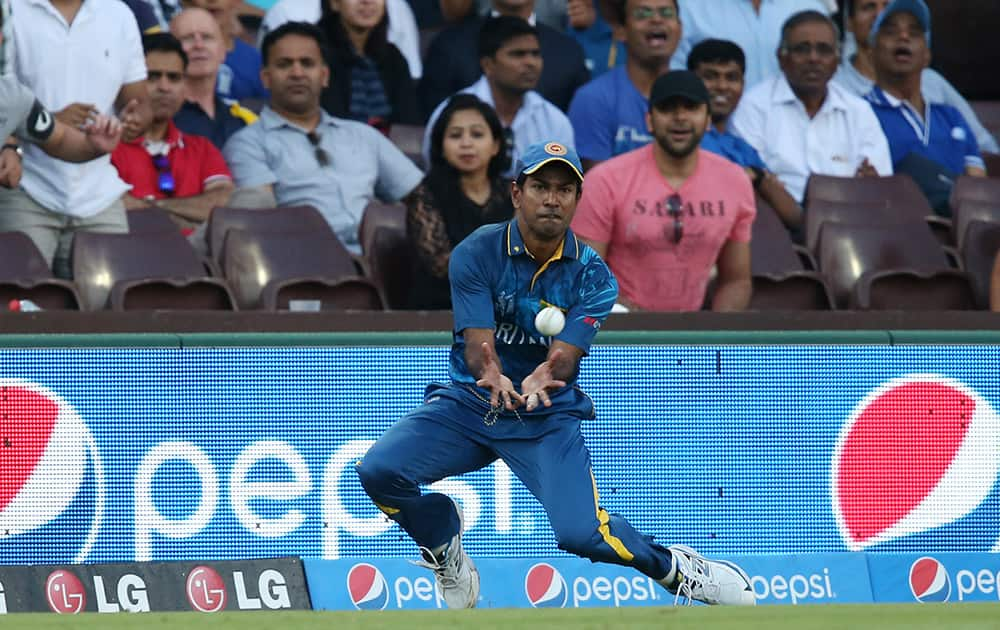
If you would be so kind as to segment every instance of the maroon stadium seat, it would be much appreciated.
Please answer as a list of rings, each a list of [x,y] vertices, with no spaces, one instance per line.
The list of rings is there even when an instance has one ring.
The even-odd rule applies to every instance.
[[[0,232],[0,308],[5,309],[10,301],[16,299],[27,299],[48,310],[74,310],[80,308],[80,299],[74,283],[54,278],[43,256],[28,236],[20,232]]]

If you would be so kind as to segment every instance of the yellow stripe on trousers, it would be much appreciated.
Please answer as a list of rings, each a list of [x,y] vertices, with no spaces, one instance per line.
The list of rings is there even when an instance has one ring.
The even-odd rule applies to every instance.
[[[611,534],[609,523],[610,517],[606,510],[599,507],[599,496],[596,484],[596,480],[591,469],[590,473],[593,486],[596,514],[600,524],[598,530],[604,540],[616,553],[621,559],[627,562],[631,562],[634,558],[634,554],[627,549],[622,541],[617,537]]]

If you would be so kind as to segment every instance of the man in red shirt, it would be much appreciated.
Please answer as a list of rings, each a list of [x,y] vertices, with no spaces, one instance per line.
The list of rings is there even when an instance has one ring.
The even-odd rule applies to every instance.
[[[133,187],[123,200],[128,210],[153,206],[166,209],[182,229],[189,230],[204,222],[213,207],[226,205],[234,189],[231,174],[220,151],[205,137],[180,132],[171,120],[184,102],[184,75],[187,64],[187,57],[179,41],[170,33],[146,35],[143,40],[153,114],[153,120],[146,134],[129,143],[121,143],[112,154],[112,161],[122,179]]]

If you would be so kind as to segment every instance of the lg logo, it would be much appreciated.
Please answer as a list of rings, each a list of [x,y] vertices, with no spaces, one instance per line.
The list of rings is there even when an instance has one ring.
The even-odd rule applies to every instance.
[[[233,571],[232,575],[236,598],[236,607],[241,610],[278,609],[291,609],[290,598],[285,578],[279,571],[272,569],[265,569],[258,575],[256,596],[248,591],[243,571]],[[199,566],[194,568],[187,578],[186,589],[189,602],[193,609],[211,614],[226,609],[229,598],[225,583],[221,575],[209,566]]]

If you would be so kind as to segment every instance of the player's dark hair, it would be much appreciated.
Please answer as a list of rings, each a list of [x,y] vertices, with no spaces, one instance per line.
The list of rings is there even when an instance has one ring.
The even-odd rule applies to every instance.
[[[185,70],[187,69],[188,63],[188,57],[180,41],[172,34],[168,32],[158,32],[160,33],[147,34],[142,37],[142,43],[145,56],[152,52],[157,52],[176,53],[181,59]]]
[[[600,7],[602,8],[606,19],[613,24],[624,25],[627,15],[627,0],[599,0]],[[680,0],[673,0],[679,21],[680,4]]]
[[[815,10],[806,10],[792,15],[783,25],[781,31],[781,37],[779,47],[779,52],[785,49],[787,45],[790,32],[794,29],[804,24],[815,23],[826,24],[833,32],[835,42],[841,42],[841,34],[839,26],[827,15]]]
[[[688,70],[695,72],[702,63],[722,63],[735,62],[740,67],[741,73],[745,73],[746,67],[746,60],[745,55],[741,47],[732,41],[719,39],[706,39],[694,46],[688,56],[687,65]]]
[[[478,45],[478,53],[480,60],[484,57],[494,57],[500,48],[513,39],[527,35],[538,37],[538,30],[522,18],[511,16],[488,17],[484,22],[480,31]]]
[[[315,25],[307,22],[293,22],[285,23],[265,36],[261,45],[262,65],[267,66],[269,62],[271,50],[277,42],[287,36],[297,35],[312,39],[316,42],[320,50],[321,61],[325,64],[328,57],[328,46],[326,38],[322,31]]]

